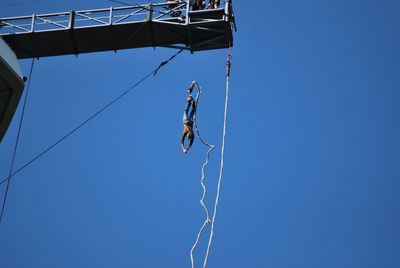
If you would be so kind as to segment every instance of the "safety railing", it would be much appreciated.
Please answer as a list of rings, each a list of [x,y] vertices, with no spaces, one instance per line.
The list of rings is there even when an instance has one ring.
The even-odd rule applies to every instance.
[[[92,27],[115,25],[137,22],[148,21],[162,21],[175,20],[178,18],[183,23],[185,22],[184,18],[187,16],[189,3],[185,2],[176,3],[174,2],[168,2],[166,3],[158,3],[145,5],[141,5],[90,10],[65,12],[48,14],[15,17],[3,18],[0,19],[0,35],[14,34],[47,31],[74,29]]]
[[[165,3],[155,3],[144,5],[140,5],[102,9],[66,12],[18,17],[0,18],[0,35],[5,35],[48,31],[52,31],[74,29],[124,24],[147,21],[156,21],[183,24],[190,24],[189,13],[193,7],[194,0],[188,1],[169,1]],[[197,19],[196,22],[213,22],[227,19],[223,16],[216,18],[211,18]],[[221,1],[219,10],[225,10],[224,14],[228,14],[229,10],[229,1]],[[211,9],[203,9],[192,12],[205,11],[211,11]]]

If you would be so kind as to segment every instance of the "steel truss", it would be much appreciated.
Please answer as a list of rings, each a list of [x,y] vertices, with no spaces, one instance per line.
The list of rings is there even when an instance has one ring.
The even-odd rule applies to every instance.
[[[231,1],[226,1],[223,8],[208,10],[190,11],[189,0],[177,3],[171,2],[89,10],[4,18],[0,18],[0,36],[13,48],[18,58],[26,58],[85,53],[89,52],[124,49],[138,47],[156,46],[188,49],[194,51],[222,48],[232,45],[232,33],[233,15]]]

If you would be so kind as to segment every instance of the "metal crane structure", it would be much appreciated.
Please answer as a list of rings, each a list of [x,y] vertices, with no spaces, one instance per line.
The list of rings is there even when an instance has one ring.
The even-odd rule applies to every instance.
[[[187,50],[193,52],[233,47],[233,32],[236,28],[231,0],[227,0],[220,8],[191,11],[190,1],[169,1],[165,3],[156,3],[99,9],[5,18],[0,18],[0,44],[8,45],[12,52],[6,52],[8,58],[13,58],[12,63],[18,59],[37,58],[64,55],[78,55],[84,53],[107,51],[116,51],[124,49],[150,47],[163,47]],[[6,60],[0,50],[0,121],[0,141],[1,141],[9,125],[18,104],[23,89],[22,76],[12,68],[10,61]],[[2,65],[12,73],[19,82],[19,86],[6,86],[5,73],[2,69]]]

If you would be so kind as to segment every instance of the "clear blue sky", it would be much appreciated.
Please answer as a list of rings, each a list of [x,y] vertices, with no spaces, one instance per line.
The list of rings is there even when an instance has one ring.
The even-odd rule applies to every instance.
[[[400,104],[400,2],[395,0],[273,1],[236,1],[234,5],[238,28],[234,43],[225,168],[214,242],[208,268],[272,267],[277,268],[400,268]],[[197,139],[189,155],[183,155],[179,147],[186,86],[194,79],[203,84],[204,94],[197,116],[204,138],[220,147],[222,133],[226,50],[179,55],[153,79],[147,81],[120,102],[15,177],[11,184],[4,223],[0,227],[0,268],[138,267],[149,268],[190,267],[189,251],[204,217],[199,201],[201,195],[200,170],[206,150]],[[43,58],[35,63],[29,99],[15,166],[19,167],[71,129],[175,52],[167,49],[142,49],[48,58]],[[72,1],[28,0],[21,5],[0,8],[0,17],[106,7],[114,5],[107,1]],[[4,178],[8,173],[20,109],[0,147],[0,177]],[[206,179],[209,192],[206,203],[211,207],[214,199],[219,160],[219,147],[212,156]],[[206,246],[203,238],[196,255],[196,263],[200,264]],[[28,74],[30,61],[20,61],[24,72]],[[3,0],[1,6],[23,1]]]

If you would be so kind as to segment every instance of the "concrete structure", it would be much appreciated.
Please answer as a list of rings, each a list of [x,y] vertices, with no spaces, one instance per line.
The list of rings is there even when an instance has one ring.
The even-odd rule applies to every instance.
[[[20,100],[21,95],[23,91],[24,85],[23,77],[15,54],[5,42],[0,38],[0,143],[3,138],[13,117],[14,114]]]

